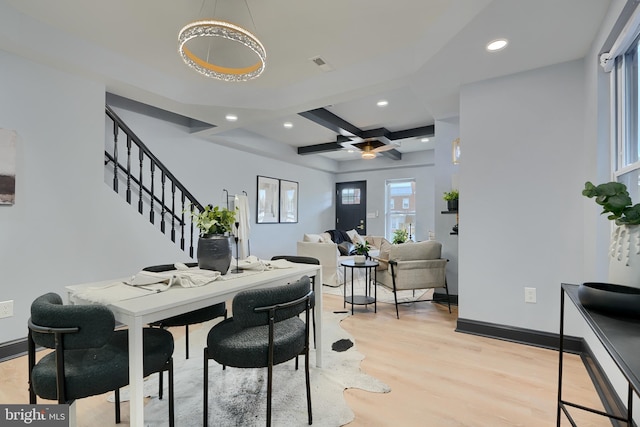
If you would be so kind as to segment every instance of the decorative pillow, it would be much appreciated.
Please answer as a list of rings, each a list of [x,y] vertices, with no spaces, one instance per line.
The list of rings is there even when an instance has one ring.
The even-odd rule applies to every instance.
[[[329,243],[331,243],[332,242],[330,233],[325,232],[320,235],[322,240],[322,242]]]
[[[321,235],[317,234],[304,234],[303,241],[304,242],[312,242],[314,243],[323,242],[323,239]]]
[[[350,242],[343,242],[337,245],[338,249],[339,250],[341,255],[345,256],[352,255],[355,251],[354,245]]]
[[[349,237],[350,238],[352,243],[357,244],[355,243],[360,243],[364,244],[365,242],[364,238],[354,229],[346,232]]]
[[[388,262],[383,260],[389,260],[391,248],[392,248],[392,244],[385,238],[383,238],[381,244],[380,251],[378,256],[379,260],[379,265],[377,270],[388,270]]]

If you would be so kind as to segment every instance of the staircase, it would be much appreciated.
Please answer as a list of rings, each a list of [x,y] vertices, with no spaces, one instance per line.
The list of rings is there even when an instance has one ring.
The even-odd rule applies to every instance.
[[[199,235],[191,220],[193,214],[202,211],[203,207],[169,170],[153,154],[116,114],[110,107],[106,105],[105,160],[105,182],[129,204],[137,207],[139,214],[144,216],[192,258],[194,254],[194,245]]]

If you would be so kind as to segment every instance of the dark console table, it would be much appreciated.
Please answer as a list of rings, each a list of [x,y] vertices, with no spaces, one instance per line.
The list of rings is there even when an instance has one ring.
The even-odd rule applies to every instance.
[[[632,411],[632,404],[633,394],[640,394],[640,319],[617,317],[600,313],[583,307],[578,297],[578,285],[562,284],[561,295],[560,330],[559,358],[557,426],[560,426],[562,412],[573,426],[577,426],[566,407],[573,407],[624,422],[629,426],[633,426]],[[562,399],[562,378],[563,360],[565,294],[575,305],[587,324],[593,331],[628,382],[627,401],[627,415],[619,415],[605,412],[566,401]]]

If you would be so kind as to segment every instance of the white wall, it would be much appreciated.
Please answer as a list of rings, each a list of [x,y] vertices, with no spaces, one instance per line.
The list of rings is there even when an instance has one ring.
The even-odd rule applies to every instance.
[[[585,281],[606,281],[610,225],[593,201],[580,196],[585,181],[605,182],[611,179],[609,111],[609,78],[598,65],[598,55],[626,1],[613,0],[598,36],[584,60],[561,64],[466,86],[461,93],[460,125],[463,154],[460,170],[460,184],[463,197],[460,242],[459,317],[557,333],[559,326],[560,282],[579,283]],[[627,384],[611,358],[568,299],[564,325],[568,335],[583,337],[612,382],[622,401],[626,401]],[[537,287],[538,304],[524,304],[523,286]]]
[[[0,301],[14,300],[14,317],[0,319],[0,343],[25,337],[30,304],[38,295],[51,291],[63,294],[66,285],[130,275],[157,259],[171,259],[181,256],[174,248],[163,244],[165,238],[140,221],[136,212],[121,203],[103,182],[104,112],[105,89],[102,85],[29,62],[0,50],[0,127],[14,130],[18,133],[17,149],[16,200],[14,206],[0,205],[0,270],[2,274]]]
[[[582,59],[464,86],[461,93],[460,136],[464,146],[464,155],[460,170],[460,192],[464,195],[459,240],[459,317],[544,331],[558,331],[560,286],[561,282],[578,283],[583,282],[583,198],[580,194],[584,184],[585,73]],[[524,303],[524,286],[537,288],[537,304]]]

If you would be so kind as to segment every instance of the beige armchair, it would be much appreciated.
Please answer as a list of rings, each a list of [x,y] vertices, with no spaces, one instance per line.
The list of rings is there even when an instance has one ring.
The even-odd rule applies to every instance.
[[[442,288],[446,290],[450,314],[451,312],[450,299],[446,279],[446,265],[448,260],[441,258],[441,243],[431,240],[422,242],[391,245],[388,254],[388,261],[386,258],[386,251],[381,250],[380,257],[375,258],[384,266],[388,263],[388,268],[377,271],[377,283],[393,291],[394,295],[397,319],[399,317],[397,291],[408,290]]]
[[[315,258],[320,261],[322,268],[323,285],[334,287],[342,286],[346,279],[342,277],[343,269],[340,264],[342,260],[354,258],[351,256],[345,256],[341,255],[338,249],[338,245],[330,240],[321,242],[315,241],[298,241],[296,255]],[[378,256],[380,247],[383,236],[366,236],[365,240],[371,244],[370,256]]]

